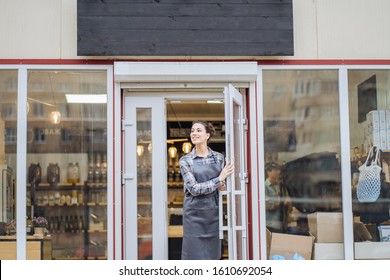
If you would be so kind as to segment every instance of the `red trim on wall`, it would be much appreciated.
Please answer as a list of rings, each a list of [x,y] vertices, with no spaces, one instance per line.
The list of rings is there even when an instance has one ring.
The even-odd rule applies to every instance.
[[[105,60],[101,59],[97,60],[81,59],[0,59],[0,64],[14,64],[14,65],[18,64],[22,65],[26,64],[37,65],[45,64],[43,65],[63,65],[67,64],[78,65],[113,65],[114,61],[115,60]]]
[[[378,59],[320,59],[316,60],[310,59],[306,60],[294,59],[272,59],[268,60],[262,59],[252,59],[248,58],[236,59],[223,58],[219,59],[194,59],[190,60],[186,59],[155,59],[157,58],[149,59],[121,59],[117,58],[113,59],[108,59],[101,58],[97,59],[0,59],[0,64],[12,64],[16,65],[18,64],[22,65],[27,64],[35,65],[39,64],[56,65],[74,64],[75,65],[113,65],[115,61],[122,62],[217,62],[252,61],[257,62],[258,65],[390,65],[390,59],[384,59],[382,60]]]
[[[366,59],[358,60],[344,60],[340,59],[328,60],[288,60],[280,59],[282,60],[257,60],[258,65],[390,65],[390,60],[364,60]]]

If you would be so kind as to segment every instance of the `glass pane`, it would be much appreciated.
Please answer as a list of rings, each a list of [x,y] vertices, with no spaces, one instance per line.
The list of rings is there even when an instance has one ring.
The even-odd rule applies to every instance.
[[[243,132],[240,126],[240,115],[241,109],[240,105],[234,102],[233,105],[233,126],[234,148],[234,156],[235,172],[234,176],[235,184],[235,189],[232,193],[232,203],[234,203],[235,213],[234,219],[234,223],[235,227],[243,227],[243,215],[246,213],[242,213],[242,204],[246,201],[242,200],[243,194],[237,194],[236,191],[243,191],[242,188],[240,177],[243,168],[241,165],[241,148],[243,144],[241,141],[242,134]],[[243,259],[243,250],[242,230],[235,229],[234,235],[236,238],[235,243],[236,255],[236,259]]]
[[[314,234],[316,238],[316,243],[329,242],[343,242],[342,228],[341,181],[341,170],[339,161],[340,149],[339,105],[338,88],[338,70],[267,70],[263,72],[264,147],[266,168],[265,172],[266,180],[265,184],[266,216],[267,227],[271,232],[288,233],[303,235]],[[329,223],[329,226],[319,227],[321,223]]]
[[[234,154],[235,175],[234,179],[235,181],[235,189],[240,191],[241,187],[240,180],[241,164],[240,159],[242,155],[240,154],[241,152],[241,145],[242,147],[241,138],[241,133],[243,133],[241,130],[239,125],[240,123],[239,118],[240,120],[240,106],[235,103],[233,103],[233,124],[234,150],[235,156]]]
[[[152,110],[149,108],[137,108],[136,112],[137,124],[137,145],[136,149],[137,153],[137,178],[138,186],[137,190],[138,202],[138,259],[153,259],[152,248],[152,167],[152,124],[151,120],[152,116]]]
[[[390,111],[390,70],[348,70],[348,82],[350,130],[352,198],[353,202],[355,259],[373,259],[390,258],[390,249],[389,245],[390,231],[389,209],[390,205]],[[369,155],[374,146],[381,150],[378,162],[382,169],[377,173],[379,185],[373,183],[367,184],[363,182],[373,182],[374,177],[368,177],[367,181],[363,180],[365,165],[369,165],[375,159]]]
[[[47,220],[43,235],[37,236],[45,241],[51,242],[51,251],[47,258],[58,259],[107,259],[107,253],[107,122],[106,118],[107,108],[107,85],[106,71],[35,71],[28,71],[28,87],[27,160],[27,187],[28,199],[27,212],[30,219],[42,217]],[[33,223],[34,229],[41,227],[38,223]],[[96,103],[101,99],[101,103]]]
[[[0,204],[0,235],[5,235],[14,236],[16,233],[16,223],[14,219],[16,218],[16,202],[15,198],[16,190],[15,180],[16,174],[16,151],[17,129],[17,96],[18,74],[16,70],[0,70],[0,156],[1,179]],[[16,239],[10,239],[10,245],[12,248],[12,254],[1,255],[0,259],[16,259]],[[29,258],[30,254],[27,254],[27,258]]]

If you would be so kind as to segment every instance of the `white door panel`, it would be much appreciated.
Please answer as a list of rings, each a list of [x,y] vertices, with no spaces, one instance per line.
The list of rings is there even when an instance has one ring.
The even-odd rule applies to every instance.
[[[227,218],[221,221],[221,237],[223,231],[227,231],[229,248],[229,259],[247,259],[247,249],[246,209],[245,156],[244,145],[244,125],[243,102],[243,98],[240,92],[231,85],[225,87],[225,116],[226,150],[226,160],[230,162],[234,162],[235,168],[234,176],[230,176],[227,180],[227,190],[223,192],[219,202],[222,206],[222,201],[226,200],[227,205],[226,209],[226,213],[220,213],[220,218]]]
[[[124,225],[125,259],[167,259],[167,246],[166,199],[166,173],[162,167],[166,165],[166,154],[162,151],[166,151],[166,123],[164,115],[164,97],[139,97],[125,96],[124,107],[124,118],[123,122],[124,134],[123,158],[124,166]]]

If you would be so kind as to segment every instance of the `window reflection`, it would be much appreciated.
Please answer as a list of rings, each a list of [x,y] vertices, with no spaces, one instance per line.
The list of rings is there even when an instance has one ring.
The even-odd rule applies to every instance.
[[[352,199],[353,203],[353,212],[355,223],[354,237],[355,259],[370,259],[389,258],[390,254],[385,252],[390,252],[390,247],[388,247],[389,230],[390,186],[390,169],[389,171],[390,157],[388,152],[390,149],[389,140],[390,138],[388,133],[390,126],[390,106],[388,102],[390,95],[389,87],[390,83],[390,70],[348,70],[348,77],[349,109],[350,130]],[[371,149],[376,150],[373,147],[380,149],[381,181],[381,188],[379,196],[374,202],[363,202],[359,201],[357,194],[359,187],[359,179],[361,172],[360,168],[364,165]]]
[[[16,157],[17,121],[17,70],[0,70],[0,236],[6,235],[6,234],[11,236],[16,234],[16,224],[15,220],[16,216],[16,184],[15,179],[17,170],[16,169]],[[6,256],[1,255],[3,260],[5,257],[11,259],[16,259],[16,242],[9,242],[9,248],[12,253]]]
[[[107,103],[95,104],[94,95],[107,95],[106,71],[41,71],[29,70],[28,75],[28,94],[27,101],[29,105],[27,129],[27,167],[28,171],[27,186],[28,201],[27,206],[27,217],[45,217],[48,221],[45,236],[50,239],[52,248],[50,259],[107,259],[107,253],[107,123],[106,119],[107,109]],[[79,101],[68,101],[67,94],[90,96],[89,100]],[[52,121],[53,112],[58,112],[61,116],[56,123]]]
[[[136,112],[137,122],[137,145],[136,149],[137,157],[137,197],[138,205],[137,209],[138,241],[138,259],[153,259],[152,240],[152,228],[153,223],[152,218],[152,158],[152,150],[148,150],[147,146],[152,143],[152,110],[149,108],[137,108]]]
[[[340,149],[338,81],[338,72],[334,70],[263,70],[264,146],[266,175],[265,190],[267,228],[272,232],[305,235],[313,234],[320,243],[320,233],[316,228],[320,218],[333,216],[333,212],[341,212],[341,172],[339,159]],[[340,219],[330,223],[328,227],[337,228],[333,242],[342,242],[342,226],[341,213],[336,213]]]

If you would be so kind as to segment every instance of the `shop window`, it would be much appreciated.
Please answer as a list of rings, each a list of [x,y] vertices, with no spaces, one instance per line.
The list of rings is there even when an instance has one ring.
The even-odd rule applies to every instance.
[[[48,223],[46,227],[43,239],[50,234],[51,249],[48,258],[57,260],[62,259],[107,259],[107,122],[106,118],[107,102],[96,104],[97,96],[107,96],[107,72],[100,70],[77,71],[67,70],[28,70],[27,100],[31,111],[27,116],[27,129],[28,133],[27,146],[27,215],[30,220],[34,217],[44,217]]]
[[[353,214],[355,223],[354,240],[355,259],[390,259],[389,239],[390,233],[390,219],[389,215],[390,203],[390,92],[390,70],[382,70],[372,69],[370,70],[348,70],[349,123],[350,129],[352,201]],[[365,162],[370,163],[373,158],[369,156],[370,150],[374,151],[378,148],[380,156],[378,162],[381,167],[379,174],[380,178],[380,184],[378,189],[367,189],[367,193],[373,198],[368,202],[359,195],[365,184],[359,182]]]
[[[16,253],[16,242],[12,241],[12,236],[16,235],[16,223],[14,222],[16,217],[16,175],[17,159],[16,155],[17,123],[17,93],[18,75],[17,70],[0,70],[0,107],[1,111],[0,116],[0,196],[0,251],[1,259],[15,259]],[[7,242],[7,252],[4,252],[3,242]]]
[[[263,92],[265,172],[266,180],[264,184],[266,207],[266,226],[272,233],[307,235],[316,235],[316,243],[327,242],[343,242],[341,216],[342,204],[341,189],[340,142],[340,131],[338,77],[338,70],[263,70]],[[337,217],[328,226],[335,229],[328,240],[324,241],[321,236],[328,233],[321,232],[317,227],[320,219],[328,220]],[[276,94],[285,98],[274,98]],[[286,254],[285,258],[292,258]]]

